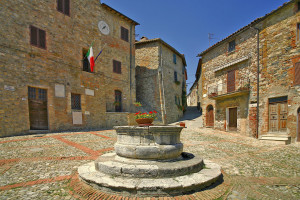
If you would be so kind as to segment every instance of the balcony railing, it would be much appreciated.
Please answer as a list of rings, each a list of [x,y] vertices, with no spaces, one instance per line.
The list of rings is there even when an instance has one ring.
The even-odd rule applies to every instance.
[[[211,98],[215,98],[219,96],[225,96],[231,94],[241,93],[248,92],[250,89],[250,83],[249,79],[239,79],[241,80],[236,80],[234,87],[231,91],[228,91],[227,83],[221,83],[211,86],[208,87],[208,97]]]

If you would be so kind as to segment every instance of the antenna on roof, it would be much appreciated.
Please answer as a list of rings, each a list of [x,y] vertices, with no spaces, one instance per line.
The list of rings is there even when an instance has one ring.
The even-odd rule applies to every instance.
[[[211,40],[216,38],[212,37],[214,36],[214,33],[208,33],[209,45],[210,48],[211,44]]]

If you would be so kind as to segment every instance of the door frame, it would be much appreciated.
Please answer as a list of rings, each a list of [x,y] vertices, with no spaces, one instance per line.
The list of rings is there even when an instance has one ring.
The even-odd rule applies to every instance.
[[[49,95],[48,97],[50,89],[48,87],[40,86],[31,85],[27,85],[26,87],[27,93],[27,103],[28,107],[27,105],[28,111],[28,120],[29,130],[36,131],[40,131],[38,130],[45,131],[50,130],[50,123],[49,110],[50,106],[49,108],[50,103],[49,100]],[[47,127],[49,128],[45,129],[41,129],[35,130],[37,129],[31,129],[30,126],[31,128],[30,115],[29,100],[29,96],[28,89],[29,87],[38,89],[42,89],[47,91],[47,97],[46,95],[47,104],[46,109],[47,107]]]
[[[230,131],[229,128],[229,109],[232,108],[237,108],[237,131],[238,129],[238,125],[239,127],[238,120],[238,110],[239,106],[233,106],[231,107],[226,107],[226,131]]]
[[[209,104],[206,108],[206,127],[214,127],[214,121],[215,121],[214,112],[214,106],[211,104]],[[208,123],[209,119],[208,121],[209,117],[208,118],[209,114],[209,108],[212,108],[212,112],[213,120],[212,124],[213,124],[212,126],[209,126]]]

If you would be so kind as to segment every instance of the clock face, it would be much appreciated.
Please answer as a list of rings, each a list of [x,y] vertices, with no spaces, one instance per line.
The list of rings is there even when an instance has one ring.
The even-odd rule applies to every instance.
[[[99,29],[102,34],[107,35],[108,35],[110,31],[109,28],[108,24],[107,23],[103,21],[99,21],[98,26]]]

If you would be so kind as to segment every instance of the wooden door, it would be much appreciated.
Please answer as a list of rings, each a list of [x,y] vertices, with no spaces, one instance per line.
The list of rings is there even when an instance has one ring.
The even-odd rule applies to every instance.
[[[277,132],[278,130],[278,108],[277,104],[269,104],[269,128],[270,126],[269,131],[272,132]]]
[[[269,104],[269,131],[272,132],[286,132],[287,128],[287,102],[277,102],[279,103],[275,103]]]
[[[48,120],[47,101],[47,90],[38,88],[28,87],[28,98],[29,108],[30,128],[32,130],[47,130],[48,128]]]
[[[209,127],[213,127],[214,125],[214,117],[213,106],[209,105],[211,106],[208,106],[207,111],[207,126]]]
[[[233,71],[229,71],[227,75],[227,93],[229,93],[235,91],[235,70],[231,70]]]
[[[237,108],[229,108],[229,130],[232,131],[236,131],[237,129]]]

